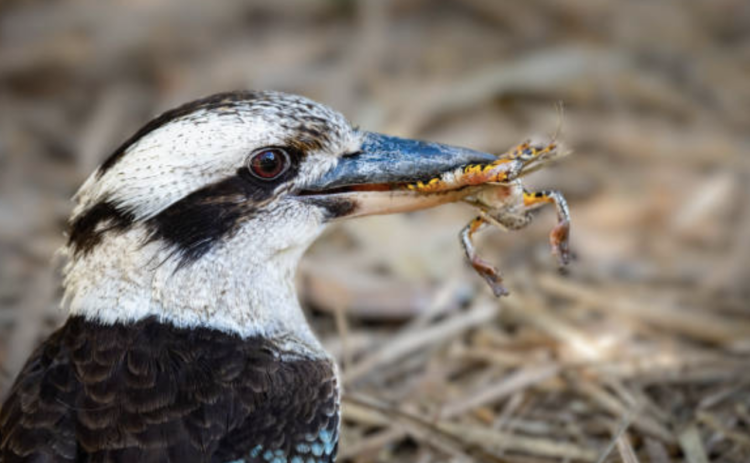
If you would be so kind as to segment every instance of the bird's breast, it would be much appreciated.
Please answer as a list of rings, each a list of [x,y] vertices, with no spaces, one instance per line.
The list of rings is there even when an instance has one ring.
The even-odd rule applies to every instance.
[[[278,463],[332,461],[338,441],[339,417],[339,391],[334,367],[330,360],[307,357],[303,354],[282,351],[274,341],[260,337],[245,338],[207,328],[178,328],[151,318],[132,323],[103,324],[72,316],[64,326],[49,338],[31,358],[13,388],[0,413],[0,435],[9,436],[0,446],[0,457],[62,457],[86,460],[94,457],[114,461],[232,461]]]

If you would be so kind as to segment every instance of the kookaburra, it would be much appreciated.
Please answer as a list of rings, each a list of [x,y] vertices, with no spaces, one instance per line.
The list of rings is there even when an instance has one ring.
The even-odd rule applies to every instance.
[[[302,97],[273,92],[236,92],[216,95],[178,107],[155,118],[122,144],[86,181],[77,193],[65,247],[64,300],[69,319],[31,355],[0,410],[0,462],[222,462],[312,463],[333,461],[337,452],[339,425],[339,388],[336,365],[311,332],[295,293],[294,275],[301,256],[329,222],[345,218],[416,210],[461,199],[465,189],[428,194],[395,187],[468,164],[493,162],[494,155],[449,146],[397,138],[359,130],[333,110]]]

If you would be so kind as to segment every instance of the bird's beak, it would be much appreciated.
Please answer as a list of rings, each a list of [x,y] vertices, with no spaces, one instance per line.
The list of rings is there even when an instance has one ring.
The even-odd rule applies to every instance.
[[[443,174],[469,164],[489,164],[498,158],[494,155],[463,148],[366,132],[359,152],[342,157],[334,168],[327,172],[311,185],[306,186],[304,198],[328,209],[333,217],[352,217],[413,211],[459,200],[471,193],[471,188],[451,188],[447,185],[437,191],[421,192],[417,189],[409,189],[407,185],[419,182],[426,182]]]

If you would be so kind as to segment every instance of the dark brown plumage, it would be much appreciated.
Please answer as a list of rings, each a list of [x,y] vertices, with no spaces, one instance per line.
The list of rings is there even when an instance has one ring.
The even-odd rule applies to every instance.
[[[225,462],[245,457],[247,461],[272,461],[277,456],[291,463],[295,456],[314,457],[315,461],[324,462],[334,453],[338,422],[336,379],[329,361],[294,358],[296,354],[280,351],[269,342],[259,338],[246,339],[209,329],[180,329],[149,319],[126,325],[120,324],[105,326],[73,317],[33,354],[21,373],[0,413],[0,461],[7,463],[22,461],[56,462],[79,461],[123,462],[204,461]]]

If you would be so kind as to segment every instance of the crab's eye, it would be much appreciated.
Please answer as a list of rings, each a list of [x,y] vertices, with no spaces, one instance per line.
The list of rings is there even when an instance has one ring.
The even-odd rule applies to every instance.
[[[278,148],[264,148],[252,154],[249,159],[248,166],[251,173],[258,178],[264,180],[272,180],[278,177],[287,170],[290,164],[290,159],[288,154],[285,150]]]

